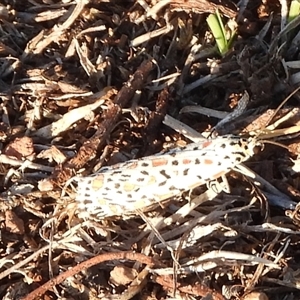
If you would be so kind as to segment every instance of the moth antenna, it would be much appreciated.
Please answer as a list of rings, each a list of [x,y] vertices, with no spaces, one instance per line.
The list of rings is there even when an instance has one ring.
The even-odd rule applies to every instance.
[[[300,87],[299,85],[299,87],[295,89],[292,93],[287,96],[276,109],[269,119],[266,123],[265,128],[269,125],[274,118],[278,112],[289,99],[299,91]]]
[[[258,141],[266,144],[272,144],[286,149],[289,150],[288,146],[282,144],[274,141],[266,140],[260,140]]]

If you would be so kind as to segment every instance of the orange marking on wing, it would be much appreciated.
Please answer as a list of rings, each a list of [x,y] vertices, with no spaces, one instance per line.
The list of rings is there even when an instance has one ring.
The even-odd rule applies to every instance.
[[[191,162],[191,160],[189,159],[183,159],[182,162],[184,164],[190,164]]]
[[[121,209],[121,210],[123,209],[119,206],[113,204],[109,204],[108,206],[110,210],[112,213],[113,214],[117,215],[122,213],[123,212],[119,210]]]
[[[114,170],[116,170],[121,168],[125,166],[128,169],[134,169],[138,166],[138,162],[136,161],[126,161],[124,162],[118,163],[109,167],[113,169]]]
[[[102,198],[98,199],[97,200],[98,204],[102,205],[104,205],[102,206],[107,205],[107,201],[104,199],[100,199]]]
[[[209,146],[212,142],[210,141],[206,141],[201,144],[203,147],[204,148]]]
[[[134,208],[137,209],[141,209],[148,206],[150,204],[148,203],[147,202],[143,200],[140,200],[134,203]]]
[[[150,162],[152,162],[152,167],[157,167],[167,165],[168,161],[167,159],[163,158],[156,158],[158,159],[154,159]]]
[[[166,200],[172,197],[177,194],[179,193],[175,193],[171,192],[170,193],[158,195],[154,195],[158,198],[158,201],[161,201]]]
[[[150,176],[147,183],[149,184],[147,185],[150,185],[156,183],[157,180],[156,179],[154,176]]]
[[[128,182],[125,182],[123,187],[126,192],[130,192],[133,191],[136,187],[136,185],[132,183]]]
[[[100,174],[94,178],[91,182],[91,187],[93,190],[97,191],[103,187],[104,183],[104,175],[102,174]]]
[[[138,162],[135,161],[133,162],[127,166],[125,166],[129,169],[136,169],[138,166]]]
[[[214,164],[212,163],[214,162],[210,159],[204,159],[204,163],[208,165]]]

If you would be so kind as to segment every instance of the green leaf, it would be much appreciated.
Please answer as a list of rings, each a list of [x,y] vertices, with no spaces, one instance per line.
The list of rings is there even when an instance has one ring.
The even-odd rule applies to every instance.
[[[226,38],[226,31],[221,17],[218,11],[216,11],[216,14],[210,14],[207,19],[207,23],[214,37],[219,51],[222,56],[228,51],[229,45],[229,44]]]
[[[292,0],[291,3],[289,12],[288,21],[289,22],[290,22],[298,16],[299,16],[300,12],[300,1],[298,0]]]

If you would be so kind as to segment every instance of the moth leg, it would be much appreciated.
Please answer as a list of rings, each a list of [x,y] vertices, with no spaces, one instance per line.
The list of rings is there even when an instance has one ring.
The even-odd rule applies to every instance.
[[[219,193],[223,191],[227,193],[230,193],[230,187],[227,180],[226,175],[222,175],[220,178],[213,180],[210,181],[206,184],[208,189],[212,189],[214,192],[219,194]]]

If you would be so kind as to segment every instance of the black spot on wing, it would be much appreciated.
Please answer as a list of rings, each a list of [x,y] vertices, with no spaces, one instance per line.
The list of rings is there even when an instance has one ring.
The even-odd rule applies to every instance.
[[[169,190],[171,191],[178,190],[173,184],[172,186],[170,186]]]
[[[240,152],[236,151],[237,152],[233,152],[231,153],[235,156],[240,156],[246,158],[247,157],[245,153],[244,152]]]
[[[242,160],[242,158],[240,157],[236,157],[236,161],[239,162],[243,161]]]
[[[121,177],[126,178],[131,178],[131,175],[127,174],[122,174]]]
[[[112,174],[121,174],[122,172],[123,171],[119,171],[115,170]]]
[[[88,206],[89,205],[93,203],[93,201],[89,200],[85,200],[84,199],[83,204]]]
[[[164,176],[166,179],[170,179],[171,177],[171,176],[167,174],[165,170],[161,170],[163,171],[160,171],[160,174]]]

